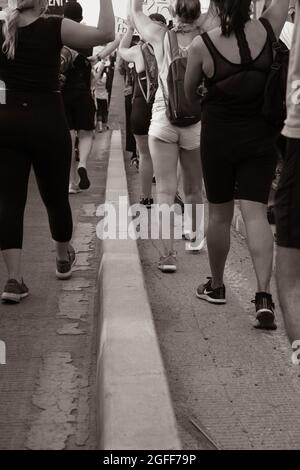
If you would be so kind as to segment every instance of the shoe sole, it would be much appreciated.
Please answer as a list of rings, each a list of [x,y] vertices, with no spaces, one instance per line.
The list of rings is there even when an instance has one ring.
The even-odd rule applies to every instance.
[[[176,272],[177,268],[175,266],[171,266],[165,265],[167,266],[159,267],[159,270],[164,273],[172,273]]]
[[[204,300],[210,303],[221,305],[226,304],[226,299],[214,299],[205,294],[198,294],[198,292],[196,292],[196,295],[198,299]]]
[[[26,299],[24,298],[28,297],[29,293],[20,294],[16,294],[3,292],[2,296],[1,294],[1,299],[3,303],[17,304],[21,302],[21,300]]]
[[[72,270],[77,261],[77,257],[75,255],[75,258],[71,266],[71,270],[69,272],[65,273],[59,273],[57,269],[56,270],[56,275],[57,279],[62,280],[67,280],[71,278],[72,276]]]
[[[258,324],[254,326],[257,329],[276,330],[277,326],[275,322],[275,316],[273,312],[269,310],[265,309],[262,309],[257,312],[256,320],[258,321]]]
[[[203,251],[205,247],[205,240],[203,240],[200,244],[199,246],[195,247],[189,246],[185,248],[186,253],[197,254]]]

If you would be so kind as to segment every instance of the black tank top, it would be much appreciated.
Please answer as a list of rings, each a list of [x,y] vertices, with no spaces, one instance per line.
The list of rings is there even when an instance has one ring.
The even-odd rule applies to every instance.
[[[244,30],[236,34],[241,60],[241,64],[234,64],[224,57],[217,49],[207,33],[202,34],[202,38],[212,57],[214,64],[214,75],[210,78],[205,75],[205,84],[208,91],[205,101],[218,108],[220,113],[225,115],[226,119],[231,117],[238,116],[245,119],[260,115],[261,112],[266,82],[273,60],[273,51],[271,41],[267,38],[266,42],[260,54],[253,61]]]
[[[262,108],[266,83],[273,61],[273,53],[272,44],[268,37],[260,54],[253,61],[244,30],[235,36],[237,37],[241,59],[241,64],[235,64],[226,59],[215,46],[207,33],[203,34],[202,37],[214,61],[214,75],[210,78],[205,76],[205,85],[208,91],[202,103],[202,131],[201,136],[202,144],[205,140],[206,147],[216,152],[221,149],[229,154],[235,154],[242,155],[247,158],[253,155],[267,151],[274,145],[274,132],[262,115]]]
[[[18,28],[18,34],[15,58],[11,61],[2,51],[2,47],[4,40],[2,32],[2,22],[0,22],[0,80],[5,83],[6,90],[38,92],[55,91],[59,89],[60,52],[62,47],[61,34],[61,28],[62,18],[58,17],[40,17],[32,23],[27,26]],[[1,89],[4,84],[0,84]]]

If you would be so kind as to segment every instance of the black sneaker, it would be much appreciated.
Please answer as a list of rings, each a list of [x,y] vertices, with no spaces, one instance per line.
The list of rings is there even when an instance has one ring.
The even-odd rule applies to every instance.
[[[274,311],[275,307],[270,294],[264,292],[256,293],[256,298],[251,303],[255,303],[256,311],[256,317],[257,323],[255,324],[255,328],[259,329],[272,330],[276,330],[277,328]]]
[[[131,157],[130,166],[135,167],[138,172],[139,170],[139,159],[138,155],[135,154]]]
[[[154,202],[153,198],[140,198],[140,204],[145,206],[147,209],[151,209],[151,205],[152,206]]]
[[[1,298],[3,303],[11,303],[13,304],[20,303],[21,300],[25,298],[29,295],[29,291],[27,287],[23,281],[23,279],[21,283],[14,279],[9,279],[11,280],[8,280],[4,288]]]
[[[78,185],[81,190],[87,190],[90,186],[90,182],[87,174],[87,170],[83,167],[79,167],[81,168],[78,168],[78,174],[80,178],[79,184]]]
[[[211,303],[218,304],[226,304],[226,289],[224,285],[223,286],[219,288],[213,289],[211,285],[212,281],[212,278],[208,277],[208,283],[199,285],[196,292],[196,296],[200,299],[205,300]]]
[[[74,265],[76,261],[76,254],[74,249],[71,245],[68,252],[69,256],[69,260],[67,261],[62,261],[56,260],[56,267],[57,265],[56,272],[56,277],[61,280],[67,280],[71,278],[72,276],[72,268]]]

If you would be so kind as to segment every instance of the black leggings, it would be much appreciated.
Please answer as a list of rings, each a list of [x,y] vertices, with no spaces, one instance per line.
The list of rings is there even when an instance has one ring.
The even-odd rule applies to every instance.
[[[71,209],[69,204],[68,193],[69,178],[72,148],[70,134],[68,129],[60,93],[9,93],[6,100],[6,104],[0,106],[0,223],[0,250],[21,249],[23,240],[23,221],[27,195],[28,183],[31,166],[33,167],[41,196],[47,210],[52,238],[58,242],[67,242],[71,240],[73,227]]]

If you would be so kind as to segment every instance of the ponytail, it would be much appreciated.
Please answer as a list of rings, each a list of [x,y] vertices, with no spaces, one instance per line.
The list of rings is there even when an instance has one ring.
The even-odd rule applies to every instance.
[[[217,13],[220,19],[221,25],[222,34],[227,37],[234,33],[244,29],[246,23],[250,20],[251,16],[251,0],[212,0],[213,3],[217,11]]]
[[[14,59],[17,41],[18,29],[18,22],[20,13],[24,10],[33,8],[37,3],[40,7],[41,14],[45,13],[48,7],[48,0],[9,0],[8,7],[4,10],[5,16],[2,28],[2,32],[4,37],[4,41],[2,47],[2,51],[6,55],[8,59]]]
[[[15,50],[17,39],[18,24],[18,20],[20,12],[18,9],[11,9],[9,6],[5,11],[6,14],[2,29],[4,38],[2,49],[3,53],[7,56],[8,59],[14,59],[15,54]]]

